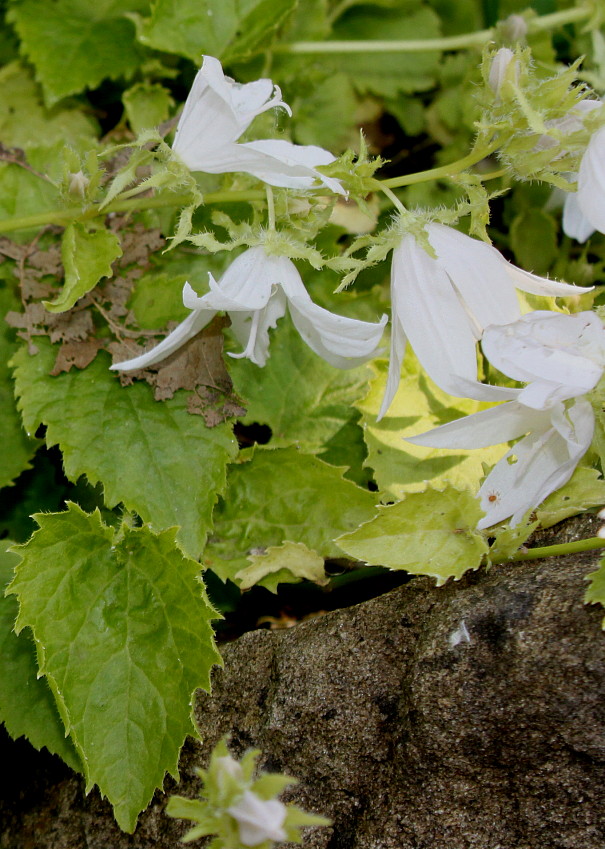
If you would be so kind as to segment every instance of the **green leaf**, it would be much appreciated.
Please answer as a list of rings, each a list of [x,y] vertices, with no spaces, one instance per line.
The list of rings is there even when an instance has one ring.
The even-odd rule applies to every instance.
[[[324,566],[324,558],[308,548],[302,542],[295,543],[287,541],[281,546],[271,546],[263,554],[251,554],[248,558],[251,564],[236,574],[235,579],[243,591],[257,584],[266,588],[275,593],[279,583],[294,583],[304,580],[312,581],[320,585],[326,585],[330,579],[326,577]]]
[[[559,251],[557,239],[557,223],[552,215],[540,209],[525,209],[515,217],[510,228],[510,242],[517,261],[522,267],[537,274],[545,275],[557,258]]]
[[[13,631],[19,610],[17,599],[4,595],[5,588],[13,578],[14,568],[19,561],[18,555],[6,549],[8,542],[4,540],[0,549],[0,679],[2,683],[0,690],[0,719],[13,739],[25,736],[36,749],[45,747],[51,752],[58,755],[74,770],[82,772],[82,764],[65,732],[51,691],[45,679],[37,677],[38,671],[35,645],[28,630],[18,635]]]
[[[28,437],[23,428],[14,395],[14,385],[8,363],[17,346],[14,341],[14,333],[3,320],[8,310],[19,310],[20,303],[7,286],[0,281],[0,444],[2,448],[0,455],[0,488],[10,485],[25,469],[29,468],[31,459],[39,443],[35,440]]]
[[[201,417],[188,415],[186,394],[178,391],[174,398],[163,402],[154,402],[151,388],[140,381],[123,389],[116,374],[109,371],[109,357],[102,351],[85,371],[73,370],[54,377],[48,376],[56,357],[56,349],[42,338],[35,341],[40,352],[32,358],[23,347],[14,358],[16,385],[26,428],[33,433],[41,423],[45,423],[47,446],[58,444],[64,456],[65,473],[72,481],[85,474],[91,483],[103,482],[106,504],[111,508],[121,502],[158,530],[180,525],[179,541],[189,556],[198,557],[204,546],[216,497],[224,488],[226,463],[236,454],[236,445],[228,424],[207,429]]]
[[[9,591],[19,597],[20,609],[16,629],[31,628],[37,645],[41,673],[47,677],[61,711],[61,715],[84,765],[88,790],[96,783],[113,805],[118,824],[126,831],[134,830],[139,812],[146,807],[156,787],[161,787],[166,771],[177,778],[179,752],[187,734],[193,733],[190,698],[197,687],[210,688],[210,668],[221,660],[214,644],[210,621],[217,615],[206,599],[197,562],[183,556],[175,543],[175,529],[156,535],[147,528],[123,528],[119,535],[103,524],[97,511],[88,515],[72,503],[65,513],[36,515],[40,528],[18,552],[23,556]]]
[[[271,447],[279,447],[296,444],[307,452],[322,451],[339,430],[355,416],[352,405],[367,392],[368,382],[371,373],[366,366],[345,370],[336,369],[318,356],[305,344],[289,317],[281,321],[271,340],[271,354],[265,366],[260,368],[246,359],[229,360],[228,364],[235,390],[245,401],[247,413],[243,424],[258,423],[268,425],[272,431]]]
[[[78,221],[67,225],[63,234],[61,246],[65,277],[62,291],[53,302],[43,301],[44,305],[49,312],[56,313],[64,312],[74,306],[77,300],[95,287],[101,278],[112,276],[112,262],[122,255],[120,241],[115,233],[105,229],[89,231]]]
[[[138,83],[124,93],[123,100],[127,119],[133,131],[138,134],[145,129],[155,128],[168,118],[172,106],[174,102],[168,90],[159,83]]]
[[[295,7],[297,0],[156,0],[153,6],[151,17],[141,23],[139,36],[143,43],[156,49],[181,55],[200,63],[205,53],[228,61],[241,60],[267,49],[272,35]]]
[[[14,62],[0,69],[0,87],[2,91],[2,97],[0,101],[0,140],[4,146],[26,149],[42,145],[49,146],[58,141],[78,147],[82,142],[95,138],[97,133],[96,121],[82,111],[66,104],[49,109],[45,108],[42,101],[41,92],[30,71],[19,62]]]
[[[257,448],[249,454],[251,460],[230,467],[227,492],[216,508],[214,531],[204,553],[204,562],[225,580],[248,566],[247,556],[288,541],[301,542],[322,557],[337,557],[341,554],[332,541],[335,537],[369,519],[376,513],[373,494],[342,478],[342,470],[325,464],[313,456],[302,454],[293,448],[270,450]]]
[[[125,16],[130,12],[145,12],[149,7],[149,0],[55,0],[51,3],[46,0],[13,0],[7,18],[14,26],[22,42],[22,50],[36,69],[36,75],[44,90],[47,105],[52,106],[63,97],[80,92],[87,88],[96,88],[104,78],[115,79],[132,76],[144,56],[135,41],[135,27]]]
[[[305,87],[298,85],[299,95],[291,104],[295,118],[294,123],[294,134],[298,143],[319,145],[339,152],[357,140],[354,136],[355,114],[358,104],[352,84],[347,75],[343,73],[336,73]]]
[[[405,492],[422,491],[428,484],[440,488],[448,484],[475,492],[484,475],[483,464],[494,465],[508,449],[503,445],[471,450],[426,448],[405,442],[406,437],[419,434],[466,414],[470,414],[494,405],[465,399],[455,399],[443,392],[425,376],[413,355],[408,351],[399,388],[387,414],[380,422],[376,421],[386,383],[387,365],[382,361],[375,361],[376,379],[372,382],[369,395],[356,406],[363,412],[362,420],[368,452],[367,464],[374,470],[376,482],[381,490],[391,493],[399,500]]]
[[[427,575],[436,578],[438,585],[442,585],[449,578],[459,579],[468,569],[477,569],[488,549],[485,539],[473,529],[483,514],[477,500],[470,493],[452,488],[443,491],[430,490],[405,496],[404,500],[391,506],[379,508],[379,515],[355,531],[339,537],[335,542],[348,555],[372,565],[381,565],[394,570],[404,570],[413,574]]]
[[[605,557],[601,558],[599,567],[596,571],[589,574],[586,579],[589,581],[589,586],[586,591],[584,599],[585,603],[598,603],[605,606]],[[605,617],[602,626],[605,631]]]
[[[60,204],[58,189],[48,181],[16,164],[0,163],[0,220],[33,215],[57,210]],[[21,230],[12,235],[13,240],[21,243],[29,241],[34,237],[37,228]]]
[[[490,528],[488,532],[489,536],[494,538],[489,551],[489,558],[491,563],[501,563],[511,558],[529,538],[536,528],[540,525],[540,521],[528,521],[532,511],[529,511],[528,515],[518,524],[513,527],[509,525],[501,525],[494,528]]]
[[[535,512],[541,527],[548,528],[564,519],[595,507],[600,507],[605,504],[605,481],[596,469],[579,466],[566,484],[548,497]]]
[[[409,93],[427,90],[435,84],[440,55],[438,50],[414,53],[395,52],[342,54],[337,60],[328,60],[337,70],[348,74],[358,91],[375,93],[380,96],[394,98],[400,93]],[[441,35],[439,18],[432,9],[414,0],[400,4],[398,8],[388,9],[365,6],[351,10],[338,21],[333,31],[333,38],[337,40],[414,40],[436,38]]]

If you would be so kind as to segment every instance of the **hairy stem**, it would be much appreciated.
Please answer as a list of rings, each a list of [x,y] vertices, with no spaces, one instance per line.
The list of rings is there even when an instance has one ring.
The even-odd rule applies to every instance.
[[[532,548],[527,550],[519,550],[506,561],[520,561],[538,559],[554,556],[558,556],[603,548],[605,548],[605,539],[598,537],[592,537],[586,539],[565,543],[548,546]]]
[[[482,45],[491,40],[496,33],[496,29],[492,27],[477,32],[431,39],[405,40],[391,40],[315,41],[297,42],[275,45],[272,51],[278,53],[303,54],[349,53],[422,52],[440,50],[453,50]],[[527,20],[527,26],[530,33],[556,28],[588,18],[593,13],[589,6],[584,6],[564,10]]]

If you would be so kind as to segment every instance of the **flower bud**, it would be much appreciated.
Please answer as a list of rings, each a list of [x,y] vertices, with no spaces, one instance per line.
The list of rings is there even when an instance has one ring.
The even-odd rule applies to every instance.
[[[509,66],[514,57],[513,51],[506,47],[502,47],[497,52],[493,58],[489,73],[488,81],[490,86],[498,97],[500,93],[501,87],[507,76]],[[515,60],[515,79],[518,75],[518,66]]]
[[[508,42],[513,44],[524,41],[528,31],[527,21],[520,15],[516,14],[512,14],[501,23],[501,31],[502,35]]]
[[[70,180],[68,190],[70,194],[77,195],[84,197],[90,181],[80,169],[78,172],[70,174]]]

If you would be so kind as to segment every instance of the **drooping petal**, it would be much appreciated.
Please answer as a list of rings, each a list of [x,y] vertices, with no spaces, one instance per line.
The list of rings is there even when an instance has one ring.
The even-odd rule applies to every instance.
[[[430,224],[428,228],[429,240],[437,255],[437,263],[447,274],[470,312],[478,323],[480,330],[491,324],[505,324],[516,320],[520,315],[519,303],[508,273],[508,263],[494,247],[464,234],[450,227],[438,224]]]
[[[594,232],[595,228],[583,213],[576,193],[567,193],[564,203],[563,212],[562,227],[565,234],[571,238],[573,238],[580,243],[584,243]]]
[[[237,145],[238,166],[231,169],[244,171],[271,185],[296,189],[306,190],[314,188],[318,182],[335,193],[342,195],[346,193],[339,180],[324,175],[316,170],[317,166],[326,165],[334,161],[335,157],[323,148],[313,145],[297,145],[285,140],[260,140]]]
[[[527,511],[536,507],[549,495],[568,481],[580,459],[590,447],[594,429],[594,415],[590,404],[584,398],[574,402],[565,410],[562,405],[557,405],[551,412],[549,419],[513,447],[496,465],[484,482],[479,492],[482,507],[487,514],[478,524],[479,529],[489,527],[510,517],[513,526],[519,522]]]
[[[308,346],[320,356],[335,367],[343,369],[352,368],[362,364],[378,354],[378,348],[387,319],[385,314],[377,324],[335,314],[317,305],[307,298],[294,296],[288,299],[288,305],[295,327]]]
[[[198,310],[193,312],[186,318],[164,339],[153,349],[139,356],[129,360],[113,364],[110,368],[114,370],[128,371],[147,367],[165,359],[198,333],[210,322],[216,313],[216,310]]]
[[[264,308],[271,297],[273,285],[278,283],[283,270],[284,257],[269,257],[261,247],[254,247],[246,250],[231,263],[218,281],[209,273],[210,291],[199,297],[187,283],[183,292],[183,302],[189,309],[209,309],[229,311],[250,311]]]
[[[401,371],[407,343],[407,338],[401,322],[396,319],[392,321],[391,334],[391,338],[389,364],[386,387],[377,419],[378,422],[383,418],[390,406],[397,391],[401,378]]]
[[[577,193],[578,203],[583,214],[597,231],[605,233],[605,127],[601,127],[591,138],[580,164],[578,176],[578,188]]]
[[[495,407],[484,410],[440,426],[432,430],[413,437],[407,437],[406,441],[425,446],[440,448],[461,448],[466,449],[481,448],[509,441],[532,431],[539,430],[550,424],[550,413],[531,409],[521,404],[515,399]]]
[[[476,331],[446,272],[416,241],[412,235],[406,235],[393,253],[391,276],[391,297],[393,326],[399,322],[421,364],[433,380],[445,391],[454,394],[450,376],[460,376],[472,381],[476,379],[477,370],[476,357]]]
[[[231,327],[236,338],[243,345],[244,349],[241,353],[230,353],[230,357],[237,358],[246,357],[260,367],[265,365],[269,352],[269,329],[274,328],[279,320],[286,312],[286,295],[278,288],[265,307],[255,312],[244,312],[238,311],[230,313]]]

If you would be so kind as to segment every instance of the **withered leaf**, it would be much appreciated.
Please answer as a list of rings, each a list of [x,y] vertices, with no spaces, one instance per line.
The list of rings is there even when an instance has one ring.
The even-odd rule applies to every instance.
[[[86,368],[94,359],[99,350],[103,347],[103,343],[97,339],[90,339],[86,341],[63,343],[59,351],[53,368],[50,374],[55,376],[63,372],[68,372],[74,366],[80,369]]]

